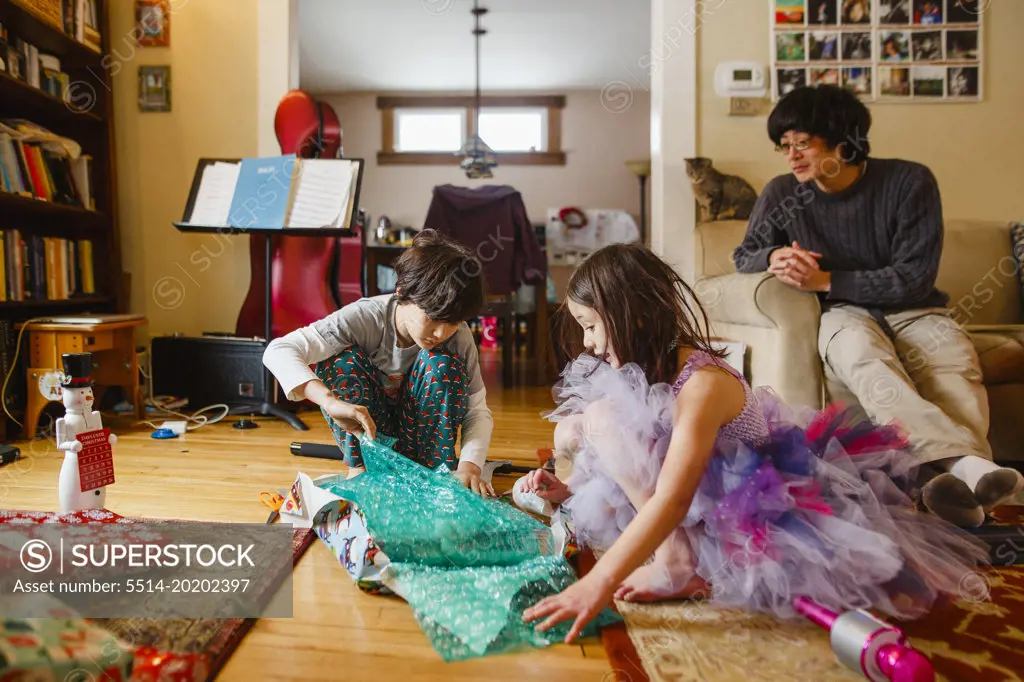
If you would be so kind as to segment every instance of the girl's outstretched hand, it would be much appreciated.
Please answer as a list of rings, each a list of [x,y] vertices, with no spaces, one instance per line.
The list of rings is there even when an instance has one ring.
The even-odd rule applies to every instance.
[[[534,493],[542,499],[553,504],[560,504],[571,496],[571,492],[567,485],[550,472],[543,469],[536,469],[527,474],[523,487],[525,492]]]
[[[611,603],[614,586],[591,573],[558,594],[547,597],[525,611],[523,617],[524,622],[531,622],[546,616],[548,617],[535,628],[540,631],[545,631],[561,622],[573,618],[574,622],[565,640],[567,644],[572,642],[592,619],[597,616],[604,607]]]

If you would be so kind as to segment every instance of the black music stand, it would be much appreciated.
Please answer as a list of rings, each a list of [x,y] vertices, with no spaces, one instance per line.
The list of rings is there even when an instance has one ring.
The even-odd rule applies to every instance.
[[[353,208],[348,217],[348,228],[287,228],[283,226],[270,228],[194,225],[189,222],[202,180],[203,172],[206,166],[216,162],[239,163],[241,159],[223,159],[201,158],[198,163],[182,221],[172,223],[180,232],[224,234],[263,234],[267,236],[265,240],[265,276],[264,299],[265,323],[265,343],[269,344],[273,337],[272,316],[272,260],[273,250],[271,236],[277,236],[351,237],[357,233],[351,227],[358,217],[359,199],[364,167],[363,159],[351,158],[341,159],[357,163],[357,176],[351,204]],[[267,368],[263,366],[264,380],[264,394],[261,402],[236,406],[229,409],[230,415],[250,415],[273,416],[286,422],[297,430],[304,431],[310,429],[298,416],[282,409],[273,403],[277,384]]]

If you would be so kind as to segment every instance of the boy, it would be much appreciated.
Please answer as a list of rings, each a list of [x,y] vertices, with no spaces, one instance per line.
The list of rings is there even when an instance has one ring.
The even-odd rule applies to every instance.
[[[396,262],[396,294],[361,299],[312,324],[270,342],[263,359],[291,400],[306,398],[319,405],[354,476],[363,471],[358,439],[364,432],[374,439],[378,431],[397,438],[396,451],[430,468],[448,467],[465,485],[481,495],[494,495],[492,487],[480,478],[493,428],[493,418],[487,407],[475,340],[465,321],[479,315],[485,302],[480,264],[470,251],[432,230],[424,230]],[[454,447],[460,426],[462,430],[461,455],[456,460]]]

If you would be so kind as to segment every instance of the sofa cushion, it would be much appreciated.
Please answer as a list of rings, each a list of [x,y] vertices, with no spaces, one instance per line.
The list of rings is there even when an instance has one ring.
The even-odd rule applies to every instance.
[[[710,277],[735,273],[736,269],[732,257],[733,251],[741,244],[746,233],[747,221],[741,220],[726,220],[698,223],[695,230],[696,268],[698,277]]]
[[[984,384],[989,385],[1016,383],[1024,384],[1024,346],[1018,340],[996,333],[972,333],[971,338],[980,360]]]
[[[950,296],[949,306],[957,320],[963,324],[1015,324],[1021,322],[1021,294],[1016,264],[1011,247],[1008,222],[961,220],[947,220],[944,224],[944,242],[936,286]]]

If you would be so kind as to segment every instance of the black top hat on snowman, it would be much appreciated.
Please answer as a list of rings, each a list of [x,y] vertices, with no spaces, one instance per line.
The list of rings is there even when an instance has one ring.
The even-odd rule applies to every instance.
[[[66,388],[83,388],[94,386],[91,376],[91,353],[66,353],[62,354],[63,374],[61,385]]]

